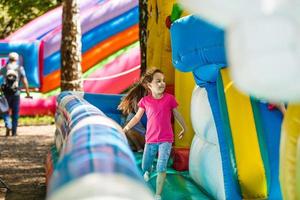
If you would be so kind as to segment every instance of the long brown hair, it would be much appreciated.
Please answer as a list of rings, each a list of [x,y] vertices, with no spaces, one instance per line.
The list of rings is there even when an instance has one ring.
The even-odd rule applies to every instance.
[[[141,98],[147,95],[149,90],[147,84],[152,82],[154,74],[159,73],[163,74],[163,73],[160,69],[154,68],[149,70],[141,77],[141,78],[139,82],[134,85],[129,91],[126,96],[122,99],[118,107],[118,110],[121,110],[123,115],[127,115],[134,112],[134,114],[137,110],[137,105]]]

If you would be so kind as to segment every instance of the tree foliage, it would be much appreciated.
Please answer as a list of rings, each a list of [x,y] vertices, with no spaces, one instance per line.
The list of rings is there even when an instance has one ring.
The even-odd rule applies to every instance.
[[[7,36],[30,21],[50,10],[61,4],[62,0],[0,0],[0,25],[1,23],[0,30],[0,38],[3,38]]]

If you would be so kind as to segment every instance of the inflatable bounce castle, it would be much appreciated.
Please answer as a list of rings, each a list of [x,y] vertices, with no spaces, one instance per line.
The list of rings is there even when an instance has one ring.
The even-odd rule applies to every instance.
[[[147,66],[158,66],[168,75],[167,82],[169,90],[173,90],[180,105],[179,109],[184,114],[186,122],[191,127],[183,140],[175,140],[172,162],[167,172],[167,178],[162,195],[163,199],[274,199],[299,199],[299,186],[297,165],[299,159],[297,147],[299,120],[299,106],[289,103],[287,111],[283,121],[283,113],[269,106],[269,101],[284,100],[296,100],[297,94],[284,93],[284,97],[278,97],[273,93],[269,95],[262,82],[253,80],[254,74],[238,74],[242,73],[230,71],[238,68],[237,64],[247,67],[247,57],[244,65],[234,54],[244,53],[248,55],[246,50],[241,52],[235,50],[228,49],[228,39],[226,35],[228,22],[219,25],[209,18],[186,14],[175,2],[148,1],[148,9],[156,7],[149,19],[147,28],[149,32]],[[122,96],[93,94],[85,93],[80,97],[99,109],[107,116],[118,122],[120,114],[116,108]],[[56,124],[60,127],[56,137],[56,146],[65,152],[64,148],[70,143],[68,133],[73,133],[71,129]],[[197,11],[198,2],[191,0],[182,3]],[[147,185],[154,191],[156,174],[152,174]],[[265,74],[266,84],[272,84],[274,77]],[[140,168],[140,156],[135,154],[136,163]],[[65,156],[62,156],[57,166],[61,166]],[[54,173],[59,173],[60,168],[55,168]],[[74,94],[68,94],[70,99],[74,98]],[[166,20],[157,21],[158,16]],[[255,64],[260,67],[264,62]],[[179,129],[175,125],[175,132]],[[74,179],[74,183],[81,182]],[[49,194],[56,193],[51,190]],[[259,73],[255,70],[251,73]],[[255,87],[263,87],[256,90]],[[72,121],[67,124],[73,125]],[[67,107],[62,105],[61,109]],[[173,65],[177,70],[172,69]],[[294,86],[291,91],[295,91]],[[258,75],[262,76],[261,71]],[[172,63],[168,63],[171,59]]]
[[[183,140],[175,139],[172,157],[168,166],[167,177],[162,196],[166,200],[203,199],[273,199],[300,199],[299,158],[299,83],[299,44],[298,40],[299,14],[298,5],[288,1],[241,1],[227,0],[223,2],[195,0],[180,1],[182,7],[174,1],[164,1],[148,0],[147,49],[147,67],[158,66],[166,75],[167,90],[175,95],[179,103],[179,108],[189,128]],[[53,108],[56,123],[55,144],[47,156],[46,166],[47,186],[47,199],[153,199],[156,173],[152,174],[148,183],[144,182],[141,172],[141,155],[130,150],[127,140],[121,128],[121,114],[117,107],[122,97],[121,93],[140,77],[140,50],[138,44],[138,1],[130,0],[80,0],[83,50],[84,93],[65,92],[59,93],[61,21],[61,7],[54,9],[25,26],[0,43],[2,59],[5,64],[5,56],[11,51],[17,51],[22,57],[31,87],[38,88],[41,95],[31,103],[23,100],[23,113],[30,114],[30,107],[40,107],[40,114]],[[287,112],[283,115],[278,109],[270,108],[269,104],[280,101],[287,105]],[[189,15],[185,9],[198,14]],[[179,130],[175,124],[174,133]]]

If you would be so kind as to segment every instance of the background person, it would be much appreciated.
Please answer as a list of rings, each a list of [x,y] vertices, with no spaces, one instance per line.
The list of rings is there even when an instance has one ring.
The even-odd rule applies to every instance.
[[[26,98],[32,98],[29,92],[29,88],[24,67],[18,64],[19,59],[19,55],[15,52],[11,52],[9,55],[9,59],[7,64],[2,68],[1,67],[0,73],[3,77],[3,83],[1,88],[8,102],[9,106],[9,111],[1,116],[3,117],[6,129],[6,136],[9,136],[11,132],[13,137],[17,135],[18,120],[19,118],[20,102],[20,89],[19,84],[21,80],[26,90]],[[11,111],[11,116],[9,115]]]

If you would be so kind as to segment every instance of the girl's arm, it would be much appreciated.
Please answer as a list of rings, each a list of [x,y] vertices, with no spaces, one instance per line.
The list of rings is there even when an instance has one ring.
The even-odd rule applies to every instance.
[[[178,122],[180,126],[182,129],[180,133],[178,135],[180,140],[182,138],[185,131],[186,131],[187,127],[183,118],[179,111],[178,112],[177,108],[175,108],[171,111],[173,111],[173,114],[175,118]]]
[[[138,123],[141,119],[144,113],[144,109],[143,108],[139,108],[136,114],[135,115],[127,124],[123,129],[124,132],[127,132],[128,131]]]

